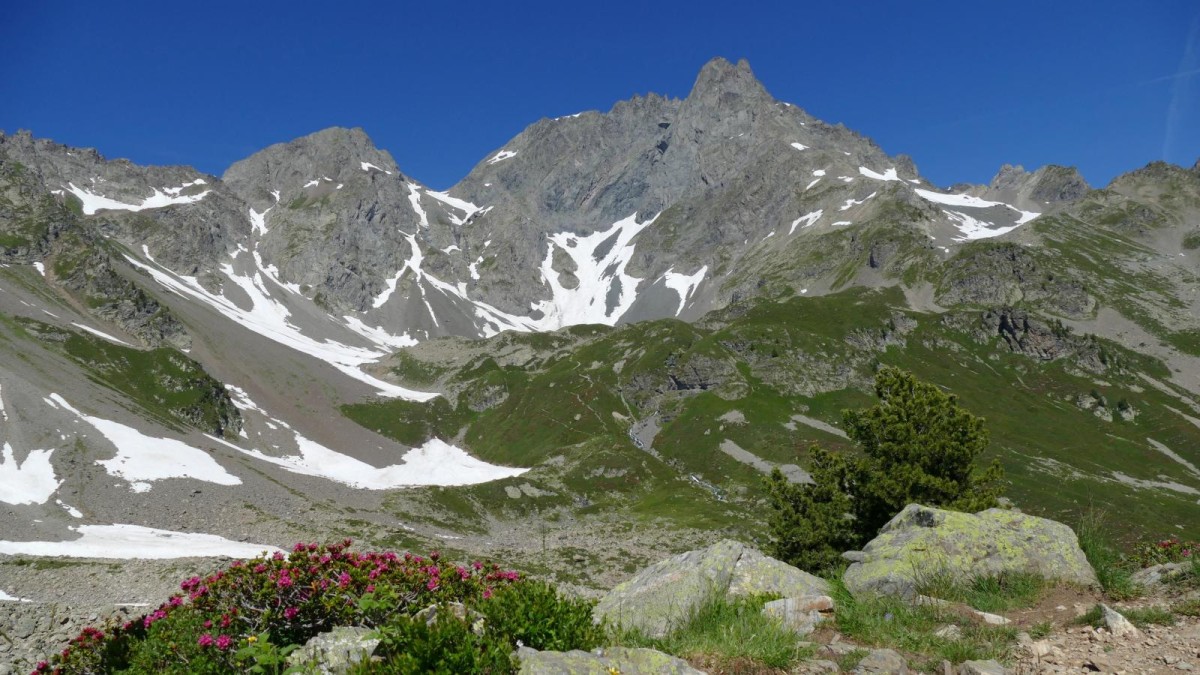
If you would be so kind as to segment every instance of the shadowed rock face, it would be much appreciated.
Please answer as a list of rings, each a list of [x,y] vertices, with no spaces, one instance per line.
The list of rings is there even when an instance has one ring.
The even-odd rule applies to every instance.
[[[1012,573],[1038,574],[1050,580],[1089,586],[1098,585],[1094,571],[1079,547],[1077,537],[1069,527],[1061,523],[1002,509],[990,509],[973,515],[910,504],[883,527],[878,536],[864,547],[861,561],[851,564],[843,578],[848,589],[856,596],[867,594],[896,595],[907,598],[915,598],[924,575],[946,574],[957,579]]]

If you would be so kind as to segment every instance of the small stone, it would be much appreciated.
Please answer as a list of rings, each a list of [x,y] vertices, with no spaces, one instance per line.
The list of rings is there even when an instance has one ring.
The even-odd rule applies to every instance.
[[[836,662],[822,659],[810,661],[805,664],[808,668],[810,672],[820,672],[835,673],[840,672],[840,669]]]
[[[961,630],[958,625],[950,624],[937,629],[934,633],[935,636],[941,638],[951,640],[955,640],[960,638],[962,634]]]
[[[1114,668],[1111,659],[1104,655],[1097,654],[1090,657],[1083,665],[1091,670],[1102,672],[1114,672]]]
[[[1195,667],[1189,662],[1180,662],[1174,666],[1177,670],[1186,671],[1192,671]]]
[[[1007,675],[1011,672],[995,660],[988,660],[984,661],[966,661],[960,667],[959,671],[960,675]]]
[[[907,664],[903,657],[896,651],[889,649],[877,649],[871,651],[867,656],[863,658],[853,672],[858,673],[874,673],[894,675],[904,675],[908,673]]]
[[[1137,636],[1140,634],[1137,628],[1122,615],[1105,604],[1100,604],[1104,622],[1114,637]]]
[[[1172,665],[1177,663],[1181,660],[1178,656],[1167,654],[1169,655],[1164,655],[1160,658],[1164,663],[1168,665]]]

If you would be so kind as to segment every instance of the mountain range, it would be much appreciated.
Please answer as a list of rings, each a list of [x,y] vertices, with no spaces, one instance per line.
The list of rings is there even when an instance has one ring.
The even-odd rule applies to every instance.
[[[1009,471],[1009,499],[1021,509],[1066,520],[1089,507],[1109,508],[1135,531],[1200,535],[1200,170],[1155,162],[1095,190],[1071,167],[1002,167],[989,185],[933,186],[907,156],[890,156],[866,137],[773,98],[745,64],[716,59],[703,66],[687,98],[635,97],[610,109],[539,121],[483,158],[457,185],[439,193],[408,174],[360,129],[331,128],[259,151],[215,177],[184,166],[144,167],[20,132],[0,136],[0,581],[0,591],[27,598],[61,591],[20,561],[31,555],[120,560],[249,554],[300,539],[356,537],[381,545],[492,555],[585,587],[608,580],[666,548],[681,550],[722,530],[763,537],[762,473],[776,467],[803,482],[809,444],[851,449],[839,426],[841,408],[870,404],[870,376],[880,364],[900,365],[944,387],[988,421],[994,454]],[[143,567],[85,567],[77,574],[126,579],[118,584],[83,583],[75,599],[131,602]]]

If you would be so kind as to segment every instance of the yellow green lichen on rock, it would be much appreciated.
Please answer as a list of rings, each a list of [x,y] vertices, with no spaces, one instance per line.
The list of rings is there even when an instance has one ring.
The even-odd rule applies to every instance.
[[[947,574],[960,579],[1016,572],[1038,574],[1046,579],[1088,586],[1098,585],[1095,574],[1079,546],[1075,533],[1062,523],[1003,509],[989,509],[973,515],[910,504],[883,527],[878,536],[864,547],[862,560],[851,565],[844,574],[845,585],[855,596],[864,593],[913,597],[922,578],[932,574]]]

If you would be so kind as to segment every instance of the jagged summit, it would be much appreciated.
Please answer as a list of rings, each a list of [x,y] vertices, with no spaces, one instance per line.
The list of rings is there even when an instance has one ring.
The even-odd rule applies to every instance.
[[[743,58],[735,64],[722,57],[716,57],[705,64],[700,71],[689,94],[688,99],[702,99],[709,98],[732,105],[738,103],[737,96],[743,99],[770,98],[765,88],[752,72],[749,62]]]

